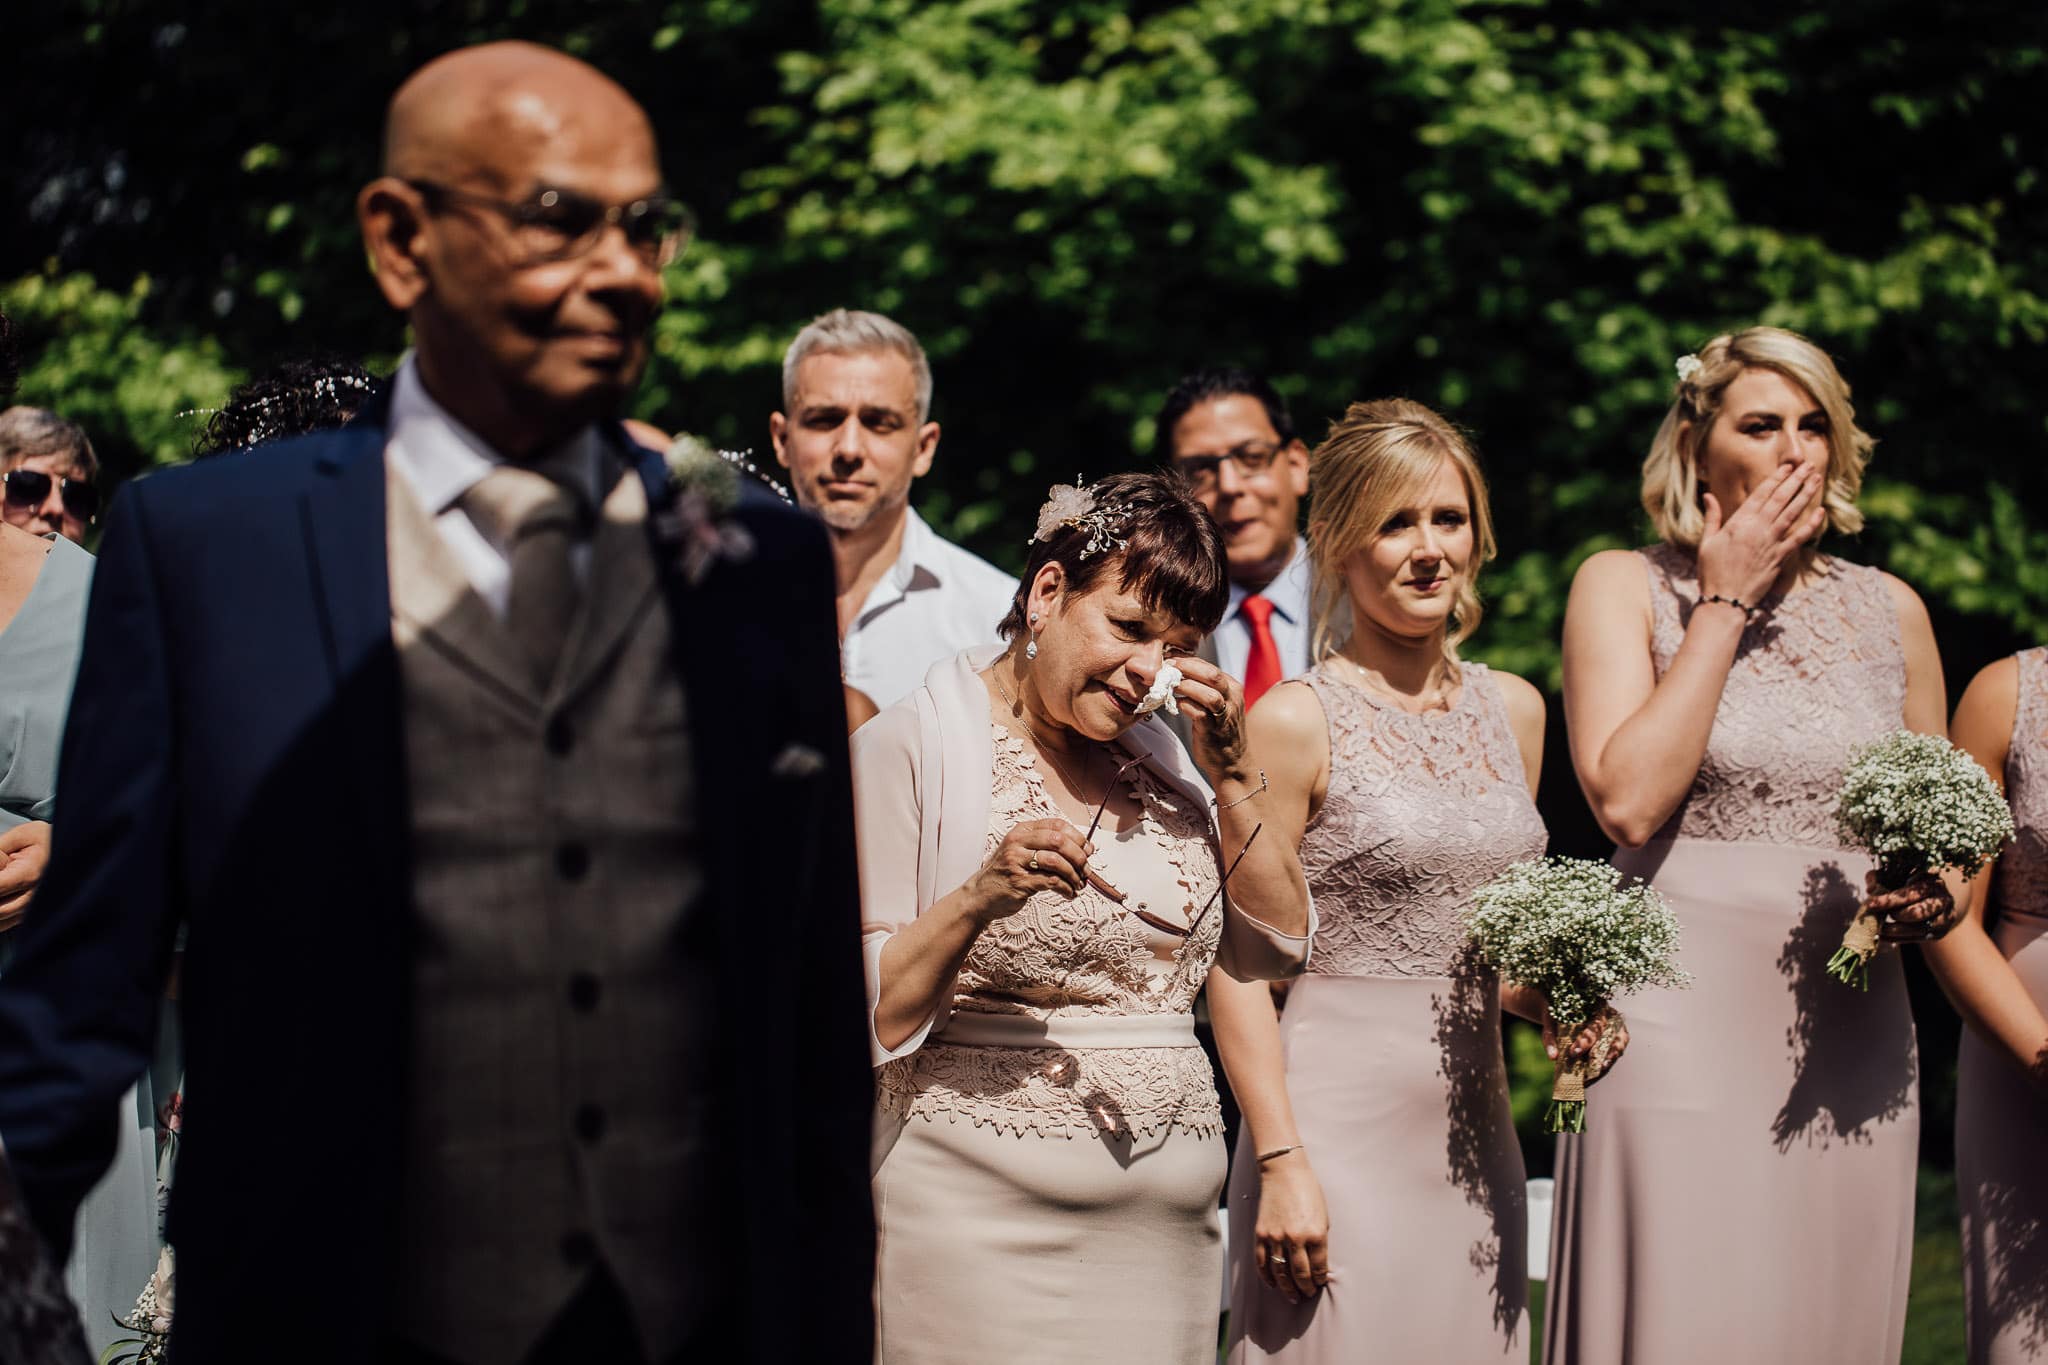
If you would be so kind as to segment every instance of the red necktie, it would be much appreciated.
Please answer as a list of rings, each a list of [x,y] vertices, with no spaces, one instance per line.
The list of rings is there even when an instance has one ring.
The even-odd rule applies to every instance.
[[[1281,667],[1276,643],[1270,629],[1269,620],[1275,605],[1263,596],[1254,594],[1246,597],[1240,605],[1240,614],[1249,626],[1251,638],[1245,673],[1245,705],[1249,708],[1271,687],[1281,680]]]

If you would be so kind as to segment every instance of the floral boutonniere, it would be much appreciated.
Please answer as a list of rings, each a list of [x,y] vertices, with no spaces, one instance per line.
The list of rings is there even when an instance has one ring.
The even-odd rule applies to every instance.
[[[755,543],[746,529],[729,519],[740,498],[740,471],[708,442],[687,433],[673,440],[663,456],[668,478],[666,502],[651,509],[656,534],[675,556],[677,564],[692,586],[699,585],[719,559],[742,563],[752,555]]]

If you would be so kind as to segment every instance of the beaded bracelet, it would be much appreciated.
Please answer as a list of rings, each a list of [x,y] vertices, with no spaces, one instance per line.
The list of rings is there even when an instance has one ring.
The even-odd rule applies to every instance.
[[[1733,606],[1744,614],[1746,621],[1752,620],[1757,609],[1744,603],[1739,599],[1718,594],[1706,594],[1700,599],[1702,604],[1709,603],[1719,603]]]
[[[1219,813],[1233,808],[1268,790],[1267,778],[1262,767],[1259,771],[1259,783],[1256,789],[1249,792],[1245,795],[1227,804],[1220,804],[1216,807]]]

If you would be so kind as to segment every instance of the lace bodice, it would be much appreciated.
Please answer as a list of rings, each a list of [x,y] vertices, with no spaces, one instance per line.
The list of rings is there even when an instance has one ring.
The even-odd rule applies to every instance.
[[[1300,856],[1320,919],[1311,973],[1360,976],[1455,977],[1476,969],[1466,958],[1463,916],[1474,891],[1515,861],[1542,856],[1548,833],[1527,791],[1526,775],[1496,682],[1482,664],[1463,663],[1460,696],[1449,712],[1412,714],[1385,703],[1343,675],[1349,664],[1329,659],[1302,678],[1320,698],[1330,731],[1331,771],[1325,799],[1306,829]]]
[[[1048,1017],[1188,1014],[1217,953],[1223,917],[1220,901],[1208,905],[1220,878],[1208,809],[1155,779],[1140,764],[1128,776],[1143,811],[1139,821],[1113,835],[1098,830],[1093,866],[1127,897],[1121,906],[1090,885],[1072,899],[1045,892],[980,935],[958,976],[951,1012]],[[1075,1137],[1110,1129],[1152,1133],[1167,1125],[1219,1134],[1221,1121],[1211,1068],[1199,1047],[1066,1049],[953,1046],[940,1038],[878,1069],[882,1107],[907,1116],[962,1118],[1012,1131]],[[1052,802],[1032,750],[1013,732],[997,724],[987,849],[991,853],[1018,822],[1069,817]],[[1170,922],[1186,924],[1207,903],[1193,934],[1183,937],[1156,930],[1132,912],[1141,907]]]
[[[1691,790],[1656,837],[1841,847],[1834,816],[1843,772],[1854,749],[1904,725],[1905,665],[1896,610],[1879,571],[1819,555],[1806,582],[1784,597],[1770,596],[1744,632],[1722,693],[1708,745]],[[1652,606],[1652,653],[1660,679],[1672,663],[1700,594],[1693,552],[1661,544],[1640,552],[1647,565]]]
[[[2005,769],[2006,794],[2017,830],[2017,839],[2000,857],[1994,879],[1993,897],[1998,913],[2048,917],[2048,648],[2035,648],[2017,654],[2018,695],[2012,736]]]

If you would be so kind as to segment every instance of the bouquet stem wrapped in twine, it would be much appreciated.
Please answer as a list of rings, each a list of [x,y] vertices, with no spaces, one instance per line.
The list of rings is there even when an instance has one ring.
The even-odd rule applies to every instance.
[[[1869,964],[1877,955],[1881,946],[1882,915],[1872,911],[1865,905],[1860,907],[1845,933],[1841,944],[1828,963],[1828,973],[1839,981],[1857,986],[1867,992],[1869,985]]]
[[[1581,1133],[1585,1131],[1586,1099],[1589,1077],[1604,1068],[1611,1050],[1615,1027],[1620,1021],[1619,1014],[1612,1014],[1605,1023],[1591,1051],[1584,1055],[1562,1055],[1556,1065],[1551,1099],[1545,1110],[1546,1131],[1553,1133]],[[1568,1032],[1575,1036],[1579,1025]],[[1567,1031],[1559,1029],[1560,1037]]]

